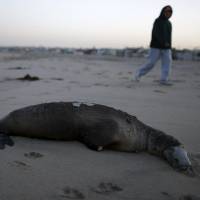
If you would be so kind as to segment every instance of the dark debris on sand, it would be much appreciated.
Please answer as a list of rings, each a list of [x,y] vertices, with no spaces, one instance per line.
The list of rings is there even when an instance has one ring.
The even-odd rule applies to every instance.
[[[40,78],[36,76],[32,76],[29,74],[27,74],[23,77],[17,78],[17,80],[26,81],[36,81],[40,80]]]

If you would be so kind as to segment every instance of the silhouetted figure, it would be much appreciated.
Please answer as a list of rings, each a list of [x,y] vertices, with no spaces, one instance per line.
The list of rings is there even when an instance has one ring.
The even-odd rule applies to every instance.
[[[171,48],[171,37],[172,27],[171,23],[168,19],[172,16],[172,7],[168,5],[164,7],[161,11],[160,15],[155,21],[153,25],[151,41],[150,46],[150,50],[148,58],[148,62],[142,66],[136,71],[135,78],[136,81],[139,81],[141,77],[148,73],[155,65],[158,60],[161,59],[161,66],[162,64],[160,83],[166,85],[172,85],[168,81],[169,74],[171,66],[172,57]]]

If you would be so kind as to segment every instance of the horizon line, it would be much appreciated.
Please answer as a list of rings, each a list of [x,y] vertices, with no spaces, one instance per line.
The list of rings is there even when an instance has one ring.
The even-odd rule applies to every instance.
[[[86,47],[77,47],[61,46],[57,46],[51,45],[53,46],[41,45],[0,45],[0,48],[50,48],[48,49],[53,48],[57,48],[64,49],[62,48],[71,49],[117,49],[121,50],[119,49],[138,48],[149,49],[152,47],[146,46],[147,47],[141,46],[134,46],[118,47],[97,47],[94,45]],[[195,47],[191,48],[185,47],[180,48],[178,47],[173,47],[170,49],[174,50],[172,49],[181,50],[200,50],[200,47]]]

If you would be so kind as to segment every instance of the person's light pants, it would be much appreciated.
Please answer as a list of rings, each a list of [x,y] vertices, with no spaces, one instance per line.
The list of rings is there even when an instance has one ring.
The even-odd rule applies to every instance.
[[[139,77],[143,76],[149,72],[155,65],[158,60],[161,59],[161,76],[160,81],[168,81],[168,79],[171,67],[172,60],[171,49],[163,49],[151,48],[149,54],[148,58],[148,62],[141,67],[137,72],[137,74]]]

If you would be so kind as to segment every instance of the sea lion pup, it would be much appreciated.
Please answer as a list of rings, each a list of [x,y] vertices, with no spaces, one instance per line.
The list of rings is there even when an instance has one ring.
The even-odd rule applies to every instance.
[[[46,103],[30,106],[16,110],[8,114],[7,116],[0,120],[0,148],[3,149],[7,145],[15,145],[9,135],[46,139],[65,140],[77,140],[83,143],[91,149],[99,151],[105,148],[121,151],[133,152],[146,151],[152,154],[160,156],[166,159],[172,167],[179,170],[186,171],[192,169],[191,164],[186,152],[180,142],[173,137],[151,127],[146,125],[140,121],[134,116],[130,115],[125,112],[106,106],[97,104],[92,104],[73,102],[55,102],[53,103]]]

